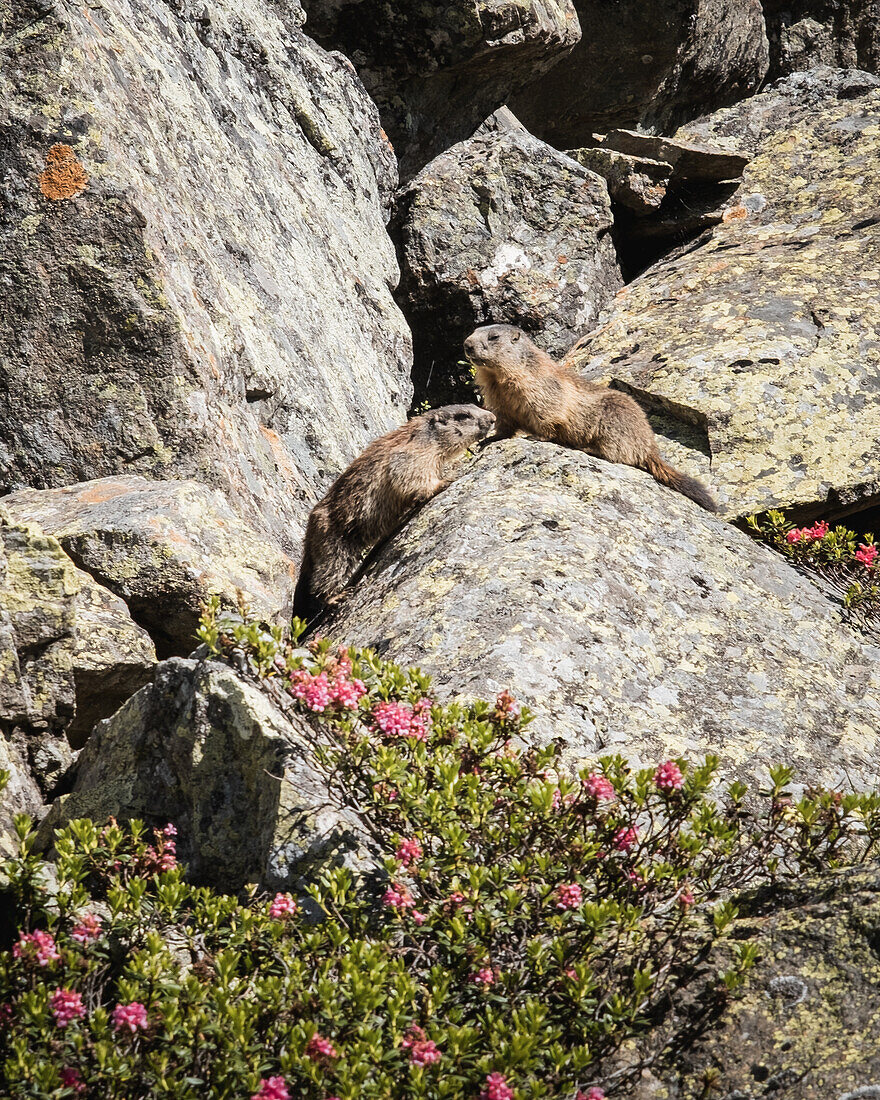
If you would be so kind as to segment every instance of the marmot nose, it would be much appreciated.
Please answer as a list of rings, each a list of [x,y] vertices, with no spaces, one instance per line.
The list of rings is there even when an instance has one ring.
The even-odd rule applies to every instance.
[[[466,352],[470,352],[474,350],[475,346],[475,342],[473,336],[470,336],[464,340],[464,347]]]

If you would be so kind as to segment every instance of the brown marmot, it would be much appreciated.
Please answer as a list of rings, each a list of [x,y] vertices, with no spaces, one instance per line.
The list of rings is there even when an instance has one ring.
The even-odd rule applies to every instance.
[[[495,423],[494,413],[473,405],[457,405],[433,409],[370,443],[364,452],[344,471],[309,515],[299,576],[294,598],[294,613],[309,621],[338,601],[366,552],[392,533],[411,508],[427,501],[452,482],[445,464],[463,453],[474,443],[487,437]]]
[[[518,328],[507,324],[480,327],[464,341],[465,353],[472,364],[487,407],[496,414],[496,438],[506,438],[521,430],[548,441],[582,450],[592,455],[645,470],[657,480],[683,494],[710,511],[717,511],[717,504],[708,490],[697,480],[676,470],[661,459],[652,429],[641,407],[627,394],[587,382],[570,369],[561,366],[539,348]]]

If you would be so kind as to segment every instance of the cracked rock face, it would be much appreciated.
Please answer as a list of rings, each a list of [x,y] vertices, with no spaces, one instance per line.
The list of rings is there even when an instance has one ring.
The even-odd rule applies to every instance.
[[[762,0],[770,48],[770,70],[768,75],[771,79],[818,66],[836,66],[880,72],[880,6],[876,0]]]
[[[516,440],[491,445],[459,480],[428,504],[378,556],[336,619],[321,630],[347,643],[376,646],[383,656],[430,672],[441,697],[461,693],[482,697],[506,687],[539,714],[530,736],[539,743],[559,737],[572,764],[619,751],[648,765],[675,756],[719,755],[724,776],[764,781],[767,766],[785,760],[802,783],[870,785],[876,781],[880,703],[880,653],[842,625],[836,608],[777,555],[639,471],[545,443]]]
[[[621,0],[611,5],[600,0],[574,0],[584,35],[574,50],[539,81],[509,99],[509,105],[530,131],[560,148],[589,145],[593,134],[619,127],[643,126],[667,133],[682,122],[745,97],[759,87],[768,66],[768,49],[760,0],[670,0],[660,5],[637,0]]]
[[[22,487],[51,488],[104,476],[135,473],[155,479],[192,477],[222,489],[252,524],[294,548],[311,504],[369,440],[401,422],[411,397],[409,331],[391,295],[398,269],[384,222],[398,173],[376,110],[347,60],[321,51],[300,29],[304,13],[294,0],[244,6],[225,0],[206,6],[183,0],[113,0],[91,7],[24,0],[0,0],[0,22],[6,35],[0,82],[0,237],[4,307],[0,313],[0,493]]]
[[[481,134],[457,145],[430,163],[398,196],[396,220],[402,271],[400,294],[414,330],[417,399],[426,393],[433,404],[472,399],[473,384],[468,368],[456,364],[463,358],[462,342],[479,324],[509,323],[521,326],[549,353],[559,358],[595,319],[623,284],[610,231],[613,219],[605,180],[525,132],[509,129]]]
[[[307,31],[328,48],[340,50],[353,61],[368,91],[380,107],[384,124],[398,153],[403,177],[408,179],[438,153],[472,134],[484,118],[507,101],[510,95],[546,72],[579,41],[581,30],[573,0],[432,0],[390,4],[385,0],[302,0],[308,16]]]
[[[297,565],[241,520],[220,492],[191,481],[154,482],[138,476],[100,479],[55,490],[24,490],[4,498],[4,504],[19,521],[35,521],[58,540],[77,565],[126,602],[133,617],[150,633],[161,657],[189,654],[198,644],[196,633],[202,606],[215,594],[226,608],[236,609],[241,597],[256,616],[272,622],[290,618]]]
[[[160,825],[173,821],[179,832],[178,851],[191,879],[232,893],[255,881],[269,889],[298,889],[324,860],[343,859],[356,862],[364,856],[362,831],[354,812],[335,803],[311,751],[317,734],[303,719],[282,712],[259,688],[243,680],[230,667],[216,662],[172,658],[158,666],[154,682],[131,698],[111,719],[100,724],[78,760],[74,789],[56,802],[41,827],[40,838],[48,844],[53,829],[76,817],[138,819]]]
[[[876,303],[880,298],[880,172],[880,81],[873,76],[836,70],[795,74],[767,92],[684,128],[676,137],[753,153],[742,182],[709,235],[646,271],[617,297],[599,330],[583,341],[570,362],[585,374],[627,390],[643,403],[671,461],[712,482],[726,515],[741,516],[778,506],[799,506],[805,514],[836,515],[880,500],[880,327]]]
[[[0,509],[0,767],[12,772],[10,785],[0,802],[0,852],[10,852],[13,811],[39,812],[44,796],[52,790],[97,721],[109,715],[152,676],[156,654],[148,635],[132,621],[123,602],[73,565],[57,541],[33,524],[17,524],[5,509]]]

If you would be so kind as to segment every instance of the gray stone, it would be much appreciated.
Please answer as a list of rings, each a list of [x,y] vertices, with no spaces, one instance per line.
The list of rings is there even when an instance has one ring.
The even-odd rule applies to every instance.
[[[478,324],[506,322],[523,326],[551,354],[560,356],[597,317],[623,283],[609,230],[612,218],[606,184],[601,178],[527,133],[510,130],[480,134],[436,158],[399,194],[396,220],[402,271],[400,295],[415,333],[417,397],[427,396],[432,405],[473,398],[473,386],[467,366],[455,365],[463,358],[462,341]]]
[[[313,501],[371,439],[401,422],[411,399],[409,331],[391,293],[399,274],[384,224],[397,177],[395,160],[372,104],[348,61],[320,50],[300,29],[304,13],[294,0],[266,3],[112,0],[91,7],[26,0],[0,0],[0,23],[5,33],[0,77],[1,283],[5,300],[0,315],[0,493],[23,487],[50,488],[105,476],[136,473],[153,479],[195,478],[223,490],[250,523],[294,549]]]
[[[880,501],[880,329],[876,307],[880,296],[880,210],[880,163],[876,135],[880,120],[880,80],[868,74],[823,70],[795,74],[766,92],[685,127],[675,139],[752,153],[741,184],[720,209],[720,222],[707,235],[645,271],[614,300],[602,323],[569,360],[578,371],[631,392],[647,409],[672,461],[712,480],[727,516],[741,516],[775,507],[799,506],[805,515],[833,517]]]
[[[638,126],[665,133],[685,121],[743,98],[759,88],[768,67],[768,49],[760,0],[668,0],[661,5],[638,0],[618,0],[613,5],[600,0],[574,0],[584,33],[579,45],[539,81],[508,99],[508,104],[532,133],[561,148],[589,145],[593,132],[604,133],[614,128]]]
[[[875,73],[880,72],[880,4],[875,0],[762,0],[770,48],[770,69],[768,75],[771,79],[822,65],[861,69]]]
[[[740,178],[750,158],[747,154],[735,153],[705,145],[668,138],[651,136],[630,130],[617,129],[607,133],[602,142],[602,148],[614,150],[637,157],[648,158],[671,165],[673,179],[706,182],[718,182]]]
[[[665,198],[672,169],[670,164],[640,156],[634,156],[608,148],[598,147],[587,147],[567,151],[567,155],[589,170],[605,178],[612,199],[642,215],[655,211]]]
[[[202,606],[215,594],[227,608],[236,608],[242,599],[254,616],[271,621],[290,620],[297,565],[246,524],[219,492],[192,481],[156,482],[137,476],[100,479],[55,490],[22,490],[3,499],[10,514],[21,521],[35,521],[58,540],[77,565],[126,602],[132,617],[150,633],[161,657],[189,654],[198,644],[196,632]]]
[[[324,861],[344,860],[356,866],[367,856],[357,814],[336,801],[311,751],[320,734],[301,717],[282,711],[259,687],[245,681],[224,663],[173,658],[158,666],[154,682],[137,694],[109,720],[100,724],[80,756],[72,792],[56,801],[40,829],[41,844],[49,845],[53,829],[76,817],[138,819],[161,825],[171,821],[178,829],[178,853],[192,880],[235,892],[251,881],[270,889],[295,890]]]
[[[431,673],[439,696],[487,696],[507,687],[539,716],[525,734],[538,743],[559,739],[572,765],[617,751],[648,766],[670,757],[719,754],[723,776],[766,783],[766,766],[784,761],[802,783],[874,785],[880,744],[880,652],[843,626],[838,609],[775,553],[634,469],[545,443],[515,440],[490,445],[461,479],[423,508],[378,556],[338,616],[323,632],[349,644],[376,646],[384,657]]]
[[[545,73],[578,42],[581,32],[573,0],[422,0],[418,3],[389,4],[386,0],[302,0],[308,16],[307,29],[319,42],[350,57],[381,111],[383,122],[396,148],[404,178],[409,178],[434,156],[472,134],[482,119],[506,102],[510,95]]]

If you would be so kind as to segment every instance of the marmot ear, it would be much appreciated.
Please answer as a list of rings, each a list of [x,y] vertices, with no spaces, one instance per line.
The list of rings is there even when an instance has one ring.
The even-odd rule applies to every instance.
[[[517,329],[515,329],[512,334],[512,341],[515,342],[519,340],[521,336],[521,332]]]

